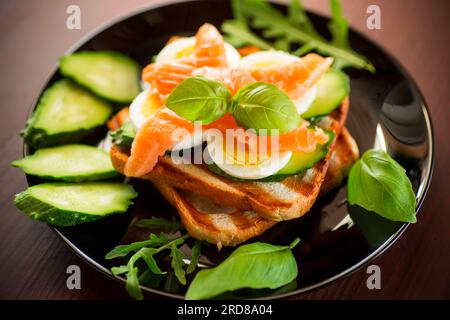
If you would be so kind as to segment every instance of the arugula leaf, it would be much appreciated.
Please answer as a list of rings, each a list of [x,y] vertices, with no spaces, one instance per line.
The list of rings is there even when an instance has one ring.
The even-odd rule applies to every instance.
[[[117,246],[112,250],[105,256],[107,260],[126,256],[129,252],[137,251],[144,247],[154,247],[166,244],[168,241],[164,235],[162,235],[159,237],[152,233],[149,240],[147,240],[136,242],[126,245],[121,245]]]
[[[230,29],[222,29],[228,36],[232,35],[235,40],[239,38],[243,42],[249,43],[257,46],[255,39],[256,35],[252,34],[252,43],[246,37],[241,37],[241,31],[247,36],[252,27],[261,31],[263,36],[267,38],[275,38],[277,46],[281,48],[289,47],[291,42],[302,45],[301,49],[297,50],[296,54],[304,54],[312,50],[316,50],[325,55],[333,56],[336,60],[335,68],[340,68],[348,66],[375,72],[375,66],[363,56],[351,49],[348,40],[348,23],[344,17],[338,0],[331,0],[330,5],[332,12],[332,19],[329,25],[333,37],[333,41],[328,41],[321,36],[315,29],[305,12],[301,3],[297,0],[292,0],[289,9],[289,15],[286,17],[263,0],[241,0],[239,4],[239,14],[238,23],[233,24],[234,28]],[[260,47],[262,50],[267,48]],[[230,25],[229,21],[226,25]]]
[[[142,248],[139,252],[140,256],[146,263],[150,270],[155,274],[164,274],[167,272],[162,272],[158,266],[156,261],[153,256],[154,254],[158,253],[158,250],[154,248]]]
[[[172,233],[179,230],[183,230],[184,229],[184,225],[174,217],[170,220],[162,218],[154,217],[149,218],[151,219],[144,219],[140,220],[135,224],[137,227],[141,227],[146,228],[152,230],[158,229],[164,232],[168,233]]]
[[[185,256],[181,250],[174,244],[172,244],[170,248],[171,250],[170,257],[171,255],[171,266],[174,271],[177,278],[180,283],[184,285],[186,284],[186,277],[185,279],[186,272],[184,268],[185,263],[184,262]]]
[[[189,265],[187,269],[187,274],[191,274],[196,268],[198,264],[199,258],[200,256],[202,243],[199,241],[195,241],[195,243],[193,247],[192,246],[191,260]]]
[[[206,299],[214,297],[222,293],[235,290],[242,288],[269,288],[274,289],[280,287],[289,283],[297,277],[298,272],[296,260],[290,250],[298,244],[299,240],[298,238],[289,246],[277,246],[265,243],[258,242],[245,245],[238,248],[226,259],[221,264],[214,268],[202,270],[196,276],[190,285],[186,294],[186,299],[190,300],[199,299]]]
[[[385,152],[380,150],[369,150],[354,164],[349,173],[347,197],[349,203],[353,205],[357,205],[374,212],[387,219],[394,221],[399,221],[412,223],[416,223],[416,198],[412,187],[411,182],[406,174],[405,169],[401,166]]]
[[[293,102],[284,92],[274,85],[261,82],[256,82],[241,88],[235,96],[233,100],[235,107],[232,113],[238,124],[247,129],[251,128],[256,130],[263,129],[269,130],[268,134],[270,135],[270,130],[278,129],[280,133],[289,132],[298,127],[300,120],[297,110]]]
[[[203,124],[208,124],[222,117],[228,110],[231,99],[231,94],[225,85],[217,81],[214,81],[201,76],[187,78],[175,88],[166,100],[167,107],[176,113],[181,117],[191,121],[202,121]]]
[[[255,46],[261,49],[266,50],[273,49],[273,46],[269,43],[260,38],[253,32],[248,28],[244,22],[237,20],[227,20],[222,24],[221,29],[225,34],[225,40],[232,45],[236,47],[240,47],[246,44],[250,44]]]

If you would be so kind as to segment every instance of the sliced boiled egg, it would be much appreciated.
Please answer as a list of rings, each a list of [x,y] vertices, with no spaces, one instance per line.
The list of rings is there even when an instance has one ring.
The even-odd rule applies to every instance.
[[[241,68],[249,70],[286,64],[298,61],[300,61],[300,58],[282,51],[269,50],[267,51],[262,51],[254,53],[242,58],[240,61],[239,66]],[[300,115],[306,112],[312,104],[315,99],[317,94],[317,90],[316,86],[314,86],[298,99],[293,100],[298,112]]]
[[[212,160],[218,167],[226,173],[236,178],[252,180],[257,179],[261,179],[273,175],[287,165],[292,155],[292,151],[287,151],[279,152],[275,155],[265,154],[262,155],[258,154],[250,155],[250,151],[237,148],[237,145],[233,148],[227,148],[226,143],[218,139],[208,139],[207,150],[208,158]]]
[[[153,89],[149,88],[138,95],[133,101],[130,106],[130,110],[129,112],[131,121],[136,130],[138,130],[145,124],[147,120],[155,114],[162,106],[159,100],[152,94],[152,90]],[[190,134],[184,136],[171,150],[173,151],[192,148],[193,147],[202,144],[203,140],[202,134],[201,130],[197,130]]]
[[[194,51],[196,41],[195,37],[183,37],[175,40],[166,45],[160,52],[157,56],[155,63],[160,64],[171,62],[178,59],[191,56]],[[241,57],[239,53],[231,44],[225,43],[225,53],[227,62],[229,67],[234,68],[238,66]]]

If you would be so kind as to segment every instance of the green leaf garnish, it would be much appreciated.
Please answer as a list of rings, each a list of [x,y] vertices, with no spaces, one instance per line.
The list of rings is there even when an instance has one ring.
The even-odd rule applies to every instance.
[[[373,73],[375,69],[372,63],[352,49],[349,44],[348,29],[348,23],[342,13],[342,9],[338,0],[330,0],[330,4],[332,15],[329,28],[333,38],[330,42],[322,37],[315,29],[299,0],[292,0],[289,7],[289,13],[287,17],[263,0],[240,0],[238,7],[239,16],[235,15],[235,22],[226,21],[222,28],[228,38],[232,38],[234,43],[251,44],[265,50],[276,47],[284,49],[292,44],[297,44],[303,46],[295,52],[298,56],[314,50],[322,54],[335,57],[335,68],[352,67],[360,69],[365,69]],[[252,28],[259,30],[264,37],[273,39],[275,43],[273,45],[262,39],[252,32]],[[260,41],[265,42],[262,47]]]
[[[110,134],[115,145],[125,148],[131,148],[134,139],[136,134],[136,132],[131,122],[127,121],[117,130],[113,132]]]
[[[301,120],[296,108],[291,99],[280,89],[274,85],[261,82],[256,82],[248,85],[240,89],[234,98],[235,107],[232,113],[238,124],[247,129],[251,128],[256,130],[263,129],[269,130],[268,134],[270,135],[270,130],[278,129],[280,133],[288,132],[298,127]]]
[[[200,256],[202,243],[200,241],[196,241],[194,247],[193,245],[191,256],[191,260],[189,265],[187,269],[187,274],[191,274],[196,268],[198,264],[199,258]]]
[[[183,224],[174,217],[170,220],[162,218],[154,217],[149,218],[151,219],[144,219],[140,220],[135,224],[137,227],[141,227],[146,228],[150,230],[154,230],[157,229],[163,232],[170,233],[171,233],[175,232],[179,230],[183,230],[184,228]]]
[[[350,204],[360,206],[367,210],[372,211],[387,219],[394,221],[399,221],[412,223],[416,223],[416,199],[411,182],[406,174],[405,169],[401,166],[385,152],[380,150],[369,150],[355,163],[350,171],[348,179],[348,184],[347,199]]]
[[[212,298],[226,292],[236,290],[242,288],[251,288],[255,289],[266,288],[274,289],[280,287],[289,283],[296,278],[298,273],[297,263],[290,249],[299,242],[294,241],[291,246],[278,246],[260,242],[244,245],[236,249],[231,255],[215,268],[203,270],[198,273],[190,285],[186,294],[186,299],[192,300]]]
[[[220,118],[226,113],[231,100],[231,94],[225,85],[217,81],[210,80],[201,76],[187,78],[179,84],[172,92],[167,99],[166,104],[168,108],[174,111],[178,115],[183,118],[192,121],[202,121],[203,124],[208,124]]]
[[[175,275],[181,284],[184,285],[186,284],[186,277],[185,279],[186,272],[184,269],[185,264],[183,260],[184,260],[185,256],[181,250],[174,244],[172,244],[170,248],[171,250],[170,257],[171,255],[171,266],[175,273]]]

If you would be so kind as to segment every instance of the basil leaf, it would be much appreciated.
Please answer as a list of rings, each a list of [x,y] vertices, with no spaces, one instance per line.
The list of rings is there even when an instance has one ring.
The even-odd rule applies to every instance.
[[[144,219],[140,220],[135,224],[136,226],[146,228],[151,230],[158,229],[159,229],[165,232],[174,232],[179,230],[184,229],[184,228],[183,224],[174,217],[170,220],[162,218],[152,217],[149,219]]]
[[[284,92],[274,85],[262,82],[258,82],[247,85],[239,90],[234,99],[234,109],[233,114],[238,124],[247,129],[265,129],[269,130],[268,134],[270,135],[270,130],[277,129],[282,133],[291,131],[299,125],[300,117],[294,104],[288,96]]]
[[[185,275],[186,273],[184,269],[184,263],[183,259],[185,258],[184,254],[181,251],[176,245],[177,244],[173,244],[170,249],[171,249],[171,253],[170,255],[172,260],[171,261],[171,266],[173,269],[175,273],[175,275],[181,284],[185,285],[186,284],[186,280]]]
[[[189,274],[193,272],[196,268],[198,264],[199,258],[200,256],[202,243],[199,241],[195,241],[195,243],[192,249],[191,260],[189,265],[187,269],[187,274]]]
[[[203,270],[198,273],[190,285],[186,294],[186,299],[206,299],[214,297],[224,292],[236,290],[242,288],[251,288],[255,289],[266,288],[274,289],[280,287],[289,283],[297,277],[298,271],[296,261],[290,249],[298,243],[298,239],[290,246],[278,246],[260,242],[244,245],[235,250],[231,255],[215,268]]]
[[[208,124],[220,118],[227,112],[231,99],[231,95],[226,86],[219,82],[211,80],[201,76],[197,76],[186,79],[177,86],[168,97],[166,103],[167,107],[183,118],[192,121],[202,121],[203,124]]]
[[[410,181],[403,168],[384,151],[376,150],[369,150],[355,164],[350,171],[348,179],[348,185],[347,198],[349,203],[353,205],[359,205],[367,210],[372,211],[389,220],[416,223],[416,198]]]

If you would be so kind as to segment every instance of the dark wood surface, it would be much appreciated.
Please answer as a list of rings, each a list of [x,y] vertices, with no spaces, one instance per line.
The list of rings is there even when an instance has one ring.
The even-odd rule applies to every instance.
[[[139,0],[63,0],[28,1],[24,0],[0,0],[0,41],[1,45],[0,108],[0,153],[1,186],[0,191],[0,298],[15,299],[128,299],[127,295],[122,285],[113,281],[90,267],[71,251],[66,246],[47,225],[30,220],[12,205],[13,196],[26,188],[25,176],[19,171],[10,167],[10,162],[22,156],[22,141],[18,134],[25,122],[33,101],[58,58],[83,35],[108,20],[149,4],[163,1]],[[400,239],[385,253],[373,262],[381,267],[382,277],[382,289],[370,291],[366,286],[367,275],[364,269],[315,291],[294,297],[292,299],[409,299],[450,298],[450,178],[448,130],[450,118],[450,25],[448,17],[450,10],[450,0],[342,0],[352,26],[379,43],[396,57],[406,68],[417,82],[429,106],[434,126],[436,153],[433,179],[416,225],[411,226]],[[80,4],[82,17],[82,30],[70,31],[65,28],[66,9],[69,4]],[[366,28],[366,10],[369,4],[378,4],[382,11],[382,30],[371,31]],[[66,267],[72,264],[80,265],[82,272],[82,290],[68,290],[66,286]],[[324,13],[328,11],[326,0],[305,0],[306,8]]]

